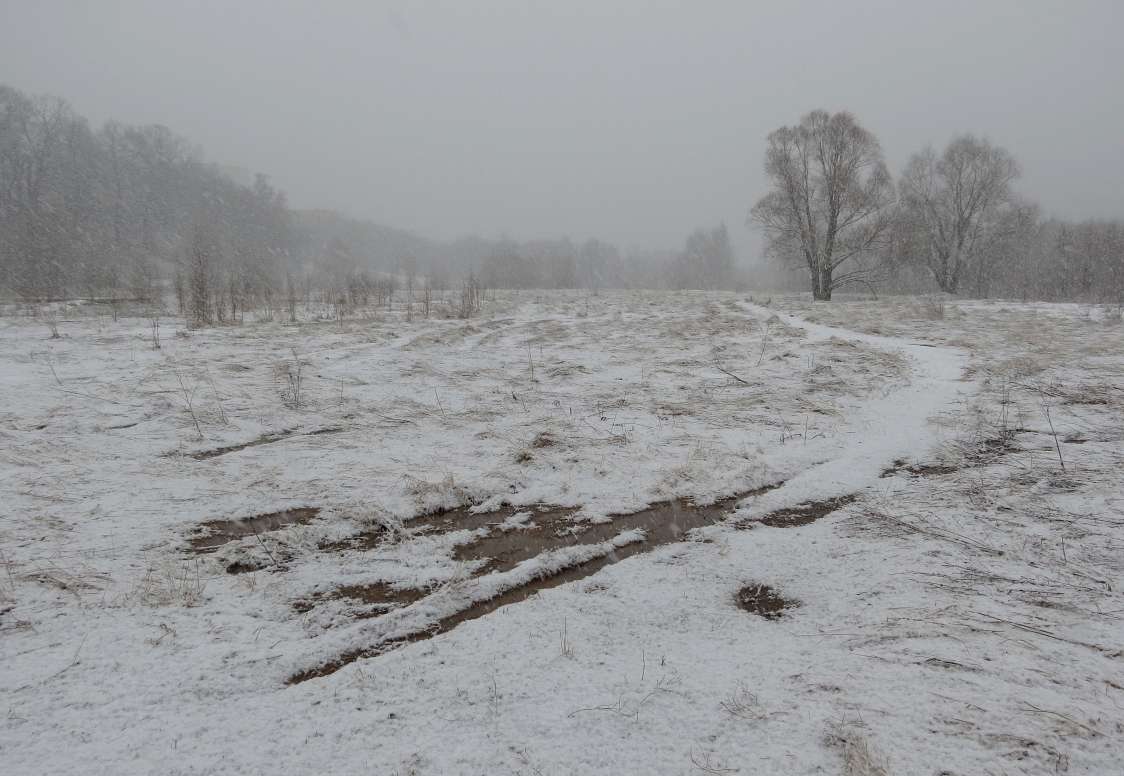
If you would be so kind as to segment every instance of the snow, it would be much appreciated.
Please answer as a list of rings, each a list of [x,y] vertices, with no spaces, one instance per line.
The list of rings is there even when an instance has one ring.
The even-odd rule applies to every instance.
[[[55,341],[38,319],[0,317],[0,542],[5,568],[0,586],[0,763],[6,773],[831,773],[1124,772],[1119,574],[1124,329],[1093,307],[978,302],[949,304],[940,318],[921,299],[846,300],[821,305],[796,295],[757,300],[730,293],[501,293],[470,321],[381,311],[340,323],[307,309],[300,324],[264,320],[188,333],[175,318],[162,318],[163,348],[153,350],[149,320],[70,312]],[[481,575],[452,554],[463,533],[419,532],[411,517],[475,502],[479,511],[519,507],[502,529],[521,530],[538,503],[570,507],[592,523],[674,498],[706,503],[784,482],[740,503],[732,519],[483,616],[295,685],[287,680],[347,653],[430,627],[474,602],[643,538],[638,532],[547,553],[501,573]],[[188,542],[202,524],[307,506],[321,508],[316,520],[234,540],[211,554],[193,555]],[[331,590],[375,583],[434,589],[416,602],[373,619]],[[808,525],[778,529],[755,522],[777,509],[854,494],[858,500]],[[799,603],[774,621],[736,607],[738,589],[760,583]],[[390,529],[372,550],[323,549],[378,527]],[[936,461],[949,473],[918,475],[902,467]],[[290,401],[295,363],[301,362],[301,402]],[[261,443],[205,458],[193,455],[252,442]],[[228,575],[233,562],[262,570]]]

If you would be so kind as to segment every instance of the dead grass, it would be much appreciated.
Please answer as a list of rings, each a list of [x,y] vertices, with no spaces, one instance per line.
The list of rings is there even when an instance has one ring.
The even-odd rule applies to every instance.
[[[124,596],[124,603],[139,603],[150,606],[165,606],[178,604],[187,607],[197,606],[205,600],[204,592],[209,579],[202,562],[198,559],[191,561],[176,561],[169,559],[150,560],[146,558],[143,569],[134,576],[129,590]]]
[[[238,552],[264,567],[290,566],[287,572],[242,575],[248,601],[304,597],[309,578],[420,589],[444,583],[443,595],[457,595],[471,583],[471,568],[454,566],[453,549],[431,535],[411,536],[401,518],[485,501],[642,504],[657,498],[727,492],[762,473],[757,462],[783,444],[811,444],[843,422],[853,397],[875,401],[908,379],[913,366],[894,352],[839,339],[813,343],[779,314],[771,323],[726,300],[630,295],[527,294],[485,305],[468,326],[453,319],[349,318],[346,331],[329,321],[300,323],[307,373],[346,387],[349,401],[303,403],[302,414],[312,426],[343,429],[329,441],[299,435],[206,460],[163,455],[197,432],[184,406],[176,411],[145,375],[168,378],[168,368],[152,362],[151,331],[142,325],[129,342],[82,331],[105,364],[82,376],[77,325],[50,346],[62,385],[55,383],[42,356],[13,370],[37,378],[20,385],[5,433],[11,512],[0,537],[13,556],[7,585],[0,579],[0,609],[26,594],[96,606],[115,580],[128,580],[121,602],[157,606],[198,606],[221,572],[160,554],[127,570],[158,530],[174,541],[197,523],[223,515],[226,503],[273,504],[280,498],[335,505],[330,528],[246,538]],[[1076,664],[1095,680],[1114,677],[1124,519],[1117,505],[1124,377],[1120,374],[1121,328],[1096,317],[973,303],[947,304],[942,317],[932,317],[914,299],[815,306],[823,323],[969,348],[974,362],[963,401],[938,420],[946,441],[933,472],[911,460],[885,478],[882,499],[863,499],[840,522],[840,540],[857,539],[855,552],[885,551],[901,589],[924,592],[924,605],[861,626],[868,659],[1007,682],[1036,704],[1005,698],[942,746],[994,742],[996,759],[1015,749],[1062,759],[1069,740],[1119,740],[1109,721],[1113,705],[1073,678]],[[194,333],[179,345],[193,360],[222,347],[233,362],[213,371],[219,382],[185,371],[199,425],[218,449],[285,428],[286,409],[271,386],[276,325],[264,322]],[[827,734],[853,774],[886,772],[874,743],[887,741],[873,716],[869,728],[838,722]],[[91,546],[121,525],[132,531],[116,565],[67,552],[47,560],[39,547]],[[756,724],[765,709],[739,690],[714,713]],[[698,768],[720,773],[732,765],[701,746],[692,752]],[[44,408],[25,398],[63,387],[83,390]],[[1028,655],[1018,675],[1001,673],[1008,650]],[[104,500],[115,522],[85,517],[92,505]],[[148,488],[147,477],[183,483],[172,493]],[[923,636],[949,649],[918,656]],[[570,305],[564,332],[549,318]],[[629,476],[636,484],[633,494],[615,492]],[[558,651],[573,649],[564,623]],[[44,504],[65,517],[48,525]],[[815,612],[811,596],[796,617]],[[13,344],[9,362],[28,355]]]
[[[884,776],[888,773],[885,761],[871,753],[868,743],[858,725],[844,721],[838,722],[827,721],[826,739],[829,744],[841,748],[844,762],[844,773],[854,776]]]

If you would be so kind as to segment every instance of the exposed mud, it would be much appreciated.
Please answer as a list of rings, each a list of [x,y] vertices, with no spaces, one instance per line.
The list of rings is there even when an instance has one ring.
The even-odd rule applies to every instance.
[[[365,619],[379,616],[393,610],[414,603],[433,592],[433,588],[394,587],[387,583],[376,583],[365,585],[350,585],[337,588],[328,593],[315,593],[307,600],[294,602],[293,606],[296,611],[303,613],[311,611],[319,604],[327,600],[347,599],[360,605],[363,610],[355,615],[356,619]]]
[[[228,543],[245,537],[277,530],[290,525],[307,524],[319,514],[319,508],[311,507],[302,507],[234,520],[216,521],[203,524],[196,535],[189,538],[189,545],[195,553],[211,552]]]
[[[473,572],[473,576],[514,568],[518,563],[554,549],[581,544],[599,544],[627,531],[643,529],[645,539],[618,548],[602,556],[560,570],[507,590],[490,599],[478,602],[437,622],[423,631],[348,652],[327,663],[294,675],[287,681],[292,684],[328,675],[359,659],[382,654],[400,645],[430,638],[510,604],[522,601],[542,590],[585,578],[609,565],[682,539],[691,530],[714,524],[725,518],[741,500],[768,492],[784,483],[778,482],[703,507],[681,501],[663,502],[629,515],[615,516],[609,522],[591,523],[575,520],[577,510],[553,508],[519,509],[507,507],[497,512],[474,514],[466,508],[426,517],[412,522],[446,532],[456,530],[478,531],[490,527],[486,535],[473,537],[455,549],[454,556],[462,561],[487,561]]]
[[[1025,433],[1025,429],[1017,429],[1002,434],[997,437],[980,441],[973,450],[968,451],[967,458],[975,465],[987,465],[1008,454],[1022,452],[1023,448],[1018,445],[1015,438],[1016,433]]]
[[[935,476],[951,474],[959,471],[960,467],[948,464],[908,464],[903,460],[896,460],[892,466],[884,470],[879,477],[886,478],[902,472],[921,477]]]
[[[228,574],[235,575],[260,571],[267,569],[280,570],[284,570],[284,567],[276,566],[272,566],[268,563],[258,563],[250,561],[239,561],[231,564],[225,569]]]
[[[645,541],[617,550],[617,559],[679,540],[691,530],[714,524],[724,518],[739,501],[751,495],[759,495],[768,489],[759,490],[705,506],[699,506],[679,501],[659,503],[637,513],[612,517],[610,521],[595,523],[577,520],[577,510],[555,509],[510,515],[505,522],[491,525],[488,533],[456,547],[453,558],[463,562],[487,561],[476,573],[504,572],[513,569],[520,563],[547,552],[571,546],[598,544],[612,539],[625,531],[643,529]],[[469,522],[474,528],[479,526],[481,516],[474,516]],[[469,527],[455,524],[455,530]]]
[[[235,445],[226,446],[193,453],[189,456],[197,460],[204,460],[262,445],[269,444],[295,437],[313,436],[343,432],[344,428],[328,428],[299,434],[294,431],[263,435],[252,441]]]
[[[775,620],[781,617],[785,610],[798,606],[797,602],[784,598],[776,593],[774,589],[766,585],[750,585],[739,590],[735,597],[737,605],[748,612],[771,620]]]
[[[856,500],[858,494],[850,494],[834,498],[815,502],[809,502],[795,506],[777,510],[758,520],[743,525],[747,527],[758,524],[770,527],[786,528],[806,525],[816,521],[839,509],[852,503]]]
[[[369,551],[374,549],[387,538],[388,530],[383,526],[377,525],[369,529],[345,538],[331,541],[324,541],[317,546],[319,550],[327,553],[349,551]]]
[[[590,576],[606,566],[638,553],[655,548],[644,543],[634,543],[606,555],[564,569],[555,574],[541,578],[522,586],[511,588],[490,599],[478,602],[450,616],[440,620],[428,629],[341,654],[336,659],[311,669],[297,673],[288,679],[288,684],[296,684],[307,680],[330,675],[360,659],[378,656],[403,645],[428,639],[450,630],[463,623],[489,614],[505,606],[523,601],[541,591]]]

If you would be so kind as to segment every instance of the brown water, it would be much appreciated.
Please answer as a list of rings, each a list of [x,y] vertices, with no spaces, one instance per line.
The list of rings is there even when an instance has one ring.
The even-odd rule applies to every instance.
[[[188,540],[193,551],[199,553],[211,552],[229,542],[249,536],[261,534],[295,524],[307,524],[318,515],[320,510],[314,507],[302,507],[239,519],[209,522],[201,525],[197,533]]]

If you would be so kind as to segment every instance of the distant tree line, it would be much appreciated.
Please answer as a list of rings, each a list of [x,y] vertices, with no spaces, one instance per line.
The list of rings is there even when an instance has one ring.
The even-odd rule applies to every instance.
[[[163,126],[132,127],[110,121],[96,131],[61,98],[29,96],[0,84],[0,291],[29,300],[53,300],[82,296],[108,301],[149,300],[161,293],[160,275],[165,272],[175,289],[180,308],[205,322],[237,315],[247,305],[256,305],[279,289],[279,277],[295,256],[297,243],[285,199],[260,175],[253,186],[241,186],[202,161],[199,151]]]
[[[917,291],[930,289],[979,297],[1124,302],[1124,228],[1117,221],[1091,221],[1077,224],[1040,219],[1038,207],[1019,196],[1012,186],[1022,173],[1011,153],[971,134],[958,135],[939,153],[930,146],[912,156],[896,184],[886,167],[878,140],[849,114],[812,111],[794,127],[782,127],[768,136],[764,170],[773,189],[750,210],[749,222],[764,231],[769,255],[805,273],[814,298],[827,301],[836,289],[850,285],[876,289]]]
[[[580,242],[565,238],[518,241],[505,237],[495,241],[470,236],[451,243],[438,243],[408,233],[326,211],[296,212],[295,222],[307,239],[316,276],[340,278],[334,282],[340,285],[348,275],[363,271],[393,274],[401,278],[422,277],[435,289],[445,290],[474,272],[483,286],[493,289],[651,288],[656,289],[709,288],[731,287],[734,281],[734,260],[725,225],[709,231],[698,230],[689,238],[684,251],[631,249],[623,252],[618,246],[595,238]]]
[[[28,95],[0,84],[0,295],[36,302],[82,297],[113,304],[156,301],[170,291],[180,312],[199,325],[241,318],[249,310],[294,308],[298,301],[318,300],[352,308],[392,302],[397,292],[425,294],[452,289],[470,276],[478,288],[722,288],[733,283],[733,258],[725,226],[692,234],[683,251],[627,251],[595,238],[579,243],[566,238],[521,242],[470,237],[446,244],[328,211],[293,212],[263,175],[247,186],[233,180],[228,170],[204,162],[200,150],[162,125],[130,127],[111,121],[95,130],[61,98]]]
[[[82,297],[118,306],[130,302],[158,305],[169,299],[196,326],[241,319],[249,312],[296,314],[297,304],[326,303],[338,312],[399,302],[426,311],[446,290],[464,295],[466,311],[477,308],[487,289],[586,288],[721,289],[746,281],[737,271],[726,225],[694,231],[680,250],[626,250],[600,240],[489,240],[471,236],[447,244],[329,211],[293,211],[263,175],[237,183],[230,170],[205,163],[199,149],[162,126],[129,127],[112,121],[95,130],[60,98],[30,96],[0,84],[0,297],[42,302]],[[958,137],[941,153],[929,147],[913,157],[896,183],[887,171],[877,139],[848,114],[817,111],[769,136],[765,168],[773,189],[750,212],[750,222],[764,229],[769,254],[803,273],[816,298],[830,298],[832,291],[850,284],[886,292],[943,291],[977,296],[1124,301],[1124,227],[1117,221],[1066,222],[1045,218],[1011,188],[1021,170],[1008,152],[970,134]]]

